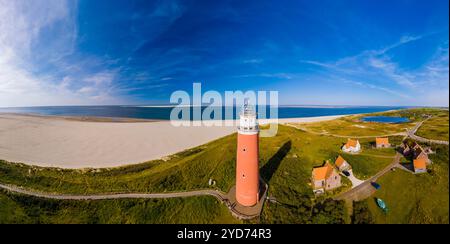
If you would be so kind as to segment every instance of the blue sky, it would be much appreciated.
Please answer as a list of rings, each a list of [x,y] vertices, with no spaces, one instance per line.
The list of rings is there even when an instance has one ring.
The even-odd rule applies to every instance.
[[[18,1],[0,0],[0,106],[119,104],[141,104],[168,103],[171,92],[181,90],[191,91],[193,82],[201,82],[204,90],[278,90],[280,104],[333,105],[398,105],[449,106],[449,24],[448,0],[347,1],[341,0],[323,1],[168,1],[52,0]]]

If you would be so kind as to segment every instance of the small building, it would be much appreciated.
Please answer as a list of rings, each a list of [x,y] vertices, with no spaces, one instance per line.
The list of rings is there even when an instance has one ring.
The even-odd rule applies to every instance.
[[[403,156],[408,157],[411,153],[411,149],[408,144],[404,142],[403,144],[402,142],[401,149]]]
[[[426,160],[422,158],[417,158],[419,159],[414,159],[413,161],[414,173],[423,173],[427,172],[427,167],[426,169],[427,164]]]
[[[319,193],[323,193],[327,190],[335,189],[336,188],[341,186],[341,177],[337,171],[330,163],[326,162],[324,166],[315,168],[313,168],[312,175],[312,185],[314,193],[319,194]]]
[[[335,163],[335,164],[339,171],[342,171],[349,170],[351,167],[348,163],[343,157],[339,155],[336,160]]]
[[[349,153],[356,153],[360,151],[361,149],[361,148],[360,144],[358,140],[348,139],[347,143],[342,147],[342,151]]]
[[[430,161],[428,155],[421,147],[417,147],[414,151],[414,158],[417,159],[424,159],[426,163],[429,163]]]
[[[390,145],[388,137],[377,137],[376,140],[376,148],[387,148],[391,147],[391,143]]]

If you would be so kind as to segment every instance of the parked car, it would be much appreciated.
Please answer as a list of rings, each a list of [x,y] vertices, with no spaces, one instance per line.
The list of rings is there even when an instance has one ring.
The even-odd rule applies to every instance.
[[[350,176],[350,173],[349,172],[344,170],[345,171],[342,171],[343,174],[348,177]]]
[[[381,188],[381,187],[378,183],[374,182],[371,182],[371,185],[377,190]]]

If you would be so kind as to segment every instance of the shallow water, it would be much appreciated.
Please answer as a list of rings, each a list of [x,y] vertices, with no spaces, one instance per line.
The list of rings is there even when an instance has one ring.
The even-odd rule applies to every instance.
[[[362,121],[369,122],[388,123],[404,123],[409,122],[409,120],[408,118],[400,117],[380,116],[367,116],[369,117],[364,117],[363,116]]]

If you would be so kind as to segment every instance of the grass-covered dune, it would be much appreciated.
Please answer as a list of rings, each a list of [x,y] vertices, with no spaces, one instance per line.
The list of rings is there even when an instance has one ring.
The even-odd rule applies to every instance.
[[[70,223],[74,224],[81,223],[135,224],[142,223],[165,223],[169,224],[174,223],[188,224],[195,223],[201,224],[214,223],[242,223],[240,221],[231,216],[227,208],[214,198],[210,197],[174,198],[170,199],[138,199],[116,200],[86,201],[69,201],[42,199],[14,194],[0,190],[0,224],[5,223]]]
[[[269,185],[269,194],[277,203],[267,201],[260,218],[250,222],[269,223],[350,223],[349,213],[343,202],[329,200],[332,196],[349,188],[349,182],[344,180],[344,187],[318,198],[314,197],[310,184],[311,171],[313,167],[322,165],[326,159],[333,162],[339,153],[352,165],[355,175],[362,179],[367,179],[392,162],[395,153],[394,149],[373,149],[374,138],[360,138],[363,151],[357,155],[344,154],[339,150],[347,138],[311,133],[289,126],[280,125],[277,137],[260,138],[260,174]],[[121,193],[127,192],[140,193],[151,193],[192,190],[213,188],[226,192],[234,185],[235,173],[236,135],[234,134],[186,151],[174,155],[165,160],[157,160],[130,166],[107,169],[93,169],[75,170],[52,168],[45,168],[0,161],[0,183],[15,185],[34,190],[53,193],[72,194]],[[46,200],[0,191],[0,223],[28,222],[35,223],[226,223],[241,222],[233,218],[225,206],[212,197],[195,197],[182,199],[75,201]],[[446,158],[441,149],[435,156],[432,174],[417,176],[404,172],[396,171],[381,178],[382,190],[376,194],[387,194],[395,190],[409,188],[409,193],[417,191],[416,197],[426,196],[440,199],[417,211],[429,209],[435,204],[447,201],[447,206],[431,212],[434,216],[431,222],[449,222],[441,215],[448,212],[448,152]],[[376,215],[377,210],[369,201],[357,208],[361,215],[371,215],[374,222],[400,222],[408,220],[402,214],[387,221]],[[391,200],[388,195],[382,195],[390,205],[395,201],[405,205],[408,199],[414,199],[409,195],[404,198]],[[395,136],[390,138],[391,143],[398,145],[402,138]],[[217,184],[213,187],[208,185],[208,179],[214,179]],[[427,192],[426,188],[435,190]],[[331,122],[330,127],[336,126]],[[420,202],[425,203],[424,197]]]
[[[448,141],[449,139],[449,111],[447,110],[442,110],[440,111],[435,113],[432,118],[431,118],[423,123],[423,124],[419,129],[416,134],[419,136],[429,139]]]
[[[375,136],[390,135],[404,132],[408,129],[414,127],[414,122],[405,123],[397,124],[384,124],[368,122],[361,121],[361,115],[355,115],[337,119],[332,121],[323,122],[308,124],[299,124],[298,127],[313,133],[318,133],[334,135],[341,136]]]
[[[192,190],[210,188],[207,181],[211,178],[217,182],[215,188],[227,192],[233,186],[235,177],[236,134],[234,134],[198,147],[176,154],[166,161],[158,160],[136,165],[107,169],[90,169],[76,170],[52,168],[45,168],[0,161],[0,183],[18,185],[28,188],[45,192],[81,194],[134,192],[148,193]],[[299,192],[310,192],[309,181],[313,167],[322,165],[325,160],[334,161],[338,154],[342,154],[350,164],[354,163],[355,173],[369,176],[390,162],[395,153],[393,149],[379,150],[370,149],[374,139],[362,139],[363,151],[360,155],[350,155],[341,153],[340,148],[347,139],[310,134],[294,128],[280,125],[277,137],[261,138],[260,143],[260,163],[262,176],[271,183],[272,189],[277,187],[276,182],[280,180],[280,185],[293,184]]]
[[[207,181],[211,178],[217,181],[215,188],[227,192],[234,183],[235,171],[236,135],[232,135],[175,155],[166,161],[159,160],[137,165],[108,169],[96,169],[74,170],[37,167],[0,161],[0,183],[18,185],[27,188],[46,192],[61,193],[89,194],[113,192],[158,192],[181,191],[210,188]],[[292,127],[280,126],[276,137],[260,139],[260,171],[262,176],[270,185],[269,193],[280,203],[266,205],[260,221],[267,223],[317,223],[322,222],[339,223],[348,217],[343,204],[330,200],[323,202],[326,197],[314,199],[310,185],[311,171],[313,167],[322,165],[325,160],[333,160],[340,153],[340,148],[347,139],[310,134]],[[366,175],[373,173],[372,167],[381,168],[390,162],[385,156],[394,155],[394,151],[378,151],[370,149],[373,139],[365,139],[360,142],[367,148],[367,155],[345,155],[350,163],[357,163],[361,166],[355,168],[355,173]],[[81,204],[79,209],[74,205],[67,209],[69,215],[86,208],[96,209],[104,206],[125,204],[128,200],[102,201]],[[183,208],[194,210],[219,207],[210,204],[205,207],[197,206],[207,201],[193,198],[184,200],[167,200],[166,203],[177,202]],[[2,192],[3,200],[8,199],[9,205],[25,207],[22,203],[24,198],[15,198]],[[228,222],[230,214],[226,212],[219,212],[223,222]],[[56,207],[67,202],[50,201]],[[160,222],[170,221],[162,213]],[[152,202],[155,207],[160,200]],[[349,188],[348,181],[344,188]],[[216,202],[212,197],[209,201]],[[37,200],[29,201],[34,204]]]
[[[414,108],[410,109],[406,109],[366,114],[347,116],[331,121],[321,122],[308,124],[306,123],[297,125],[300,128],[315,133],[329,134],[343,136],[376,136],[389,135],[399,133],[403,133],[408,129],[413,128],[416,123],[424,120],[424,115],[429,115],[433,116],[430,120],[424,123],[424,127],[420,129],[417,133],[421,136],[432,139],[448,140],[448,119],[449,115],[448,110],[429,108]],[[408,118],[410,122],[404,123],[378,123],[361,121],[364,116],[382,116],[401,117]]]

